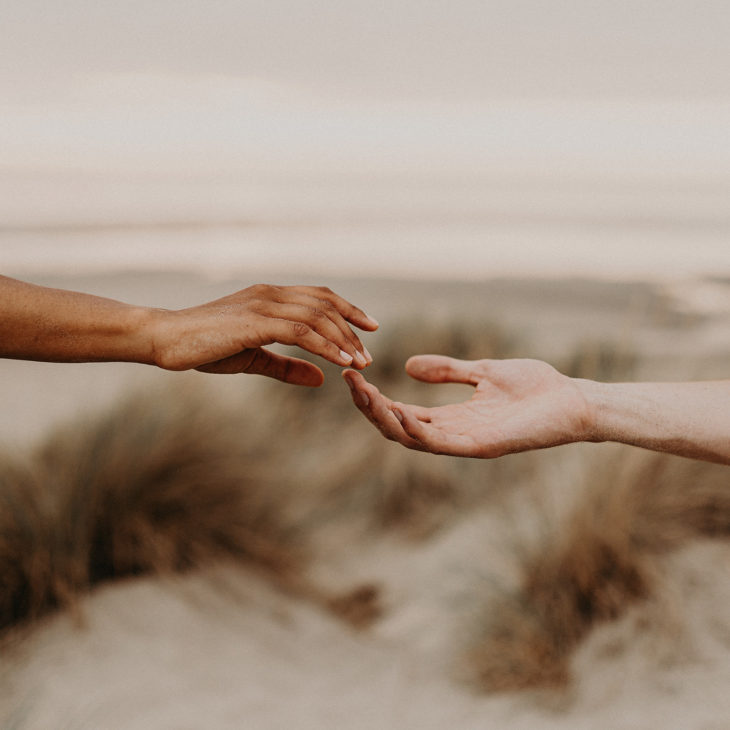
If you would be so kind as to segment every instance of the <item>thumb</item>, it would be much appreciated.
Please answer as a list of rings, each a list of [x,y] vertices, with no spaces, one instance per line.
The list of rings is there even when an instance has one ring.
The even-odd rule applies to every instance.
[[[453,382],[477,385],[479,381],[474,368],[474,361],[462,360],[440,355],[419,355],[410,358],[405,366],[407,372],[412,378],[431,383],[440,383]]]
[[[247,350],[219,361],[195,368],[204,372],[233,374],[237,373],[258,374],[273,378],[287,383],[312,387],[317,387],[321,385],[324,379],[323,373],[318,367],[311,363],[301,359],[279,355],[263,348],[256,348]]]

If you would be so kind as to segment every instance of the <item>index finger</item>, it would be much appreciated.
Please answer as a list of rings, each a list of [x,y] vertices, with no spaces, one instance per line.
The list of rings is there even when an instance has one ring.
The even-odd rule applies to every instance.
[[[397,418],[390,409],[392,401],[381,394],[376,387],[366,381],[362,375],[352,370],[345,370],[342,375],[350,387],[355,405],[366,417],[387,439],[396,441],[412,449],[425,450],[421,444],[410,437],[406,434]]]
[[[310,295],[330,302],[340,313],[346,320],[360,328],[369,331],[374,331],[379,327],[379,323],[360,309],[327,287],[302,286],[297,288],[301,291]]]

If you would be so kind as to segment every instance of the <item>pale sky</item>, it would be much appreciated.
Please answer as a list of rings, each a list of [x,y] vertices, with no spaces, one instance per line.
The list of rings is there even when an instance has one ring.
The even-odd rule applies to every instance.
[[[616,172],[723,176],[730,167],[730,3],[723,0],[395,0],[391,2],[276,0],[44,0],[0,0],[0,169],[45,169],[99,173],[239,175],[253,171],[287,174],[357,170],[365,174],[433,170],[524,174],[525,169],[572,175],[570,169],[611,176]]]
[[[0,67],[22,85],[26,78],[45,85],[74,73],[220,74],[330,91],[339,95],[380,98],[407,97],[425,98],[568,97],[727,96],[730,91],[730,4],[725,0],[405,0],[363,2],[359,0],[69,0],[2,0],[0,7]]]
[[[509,245],[520,246],[521,268],[537,260],[530,251],[544,251],[542,261],[574,260],[578,251],[587,251],[586,266],[602,271],[606,245],[628,257],[642,249],[648,262],[658,246],[673,246],[675,266],[684,266],[681,253],[687,246],[704,247],[708,268],[727,247],[730,168],[730,4],[727,0],[333,0],[0,0],[0,230],[22,258],[29,240],[14,239],[12,231],[26,227],[277,219],[420,219],[433,213],[468,223],[534,221]],[[488,272],[503,260],[503,222],[486,236],[483,229],[463,233],[464,252],[478,251]],[[323,257],[375,243],[325,237],[318,243]],[[417,242],[428,238],[433,263],[442,260],[443,236],[418,234]],[[389,233],[380,242],[385,260],[396,252]],[[249,254],[259,260],[275,245],[268,239]],[[639,229],[618,239],[626,221],[638,221]],[[606,239],[582,234],[585,220],[591,233],[613,231]],[[220,252],[230,252],[229,242],[218,241]],[[39,241],[38,262],[48,255]],[[662,236],[675,225],[672,242]]]

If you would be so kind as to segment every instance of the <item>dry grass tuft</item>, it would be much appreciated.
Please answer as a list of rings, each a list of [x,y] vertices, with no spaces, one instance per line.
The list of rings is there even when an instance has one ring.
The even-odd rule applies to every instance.
[[[34,618],[59,602],[58,592],[54,588],[49,551],[48,526],[43,517],[40,497],[41,491],[35,474],[8,455],[4,453],[0,459],[0,574],[2,578],[2,589],[0,593],[0,628],[4,628],[23,618]]]
[[[377,585],[371,584],[365,584],[341,596],[336,596],[329,599],[328,604],[329,610],[357,629],[366,629],[379,619],[382,615],[383,609],[381,602],[381,591]]]
[[[426,461],[423,457],[399,455],[398,459],[386,458],[381,466],[379,498],[375,506],[376,523],[386,529],[396,529],[414,540],[427,537],[452,520],[460,511],[463,490],[454,468],[443,468],[441,463]]]
[[[648,551],[657,552],[673,548],[696,536],[724,538],[730,536],[730,470],[725,466],[656,454],[646,454],[638,463],[633,472],[633,480],[639,485],[637,515],[634,527],[634,536],[638,544]]]
[[[573,351],[569,353],[564,362],[554,364],[560,371],[571,377],[592,379],[602,381],[622,381],[632,379],[638,363],[638,356],[635,350],[625,342],[614,343],[600,340],[588,340],[578,344]]]
[[[251,477],[245,434],[200,401],[178,395],[173,397],[133,397],[100,418],[60,429],[45,442],[30,462],[22,467],[5,458],[0,466],[0,570],[4,580],[0,598],[0,628],[36,617],[57,606],[70,606],[78,595],[101,581],[151,572],[182,571],[223,558],[240,560],[283,581],[300,573],[306,561],[301,545],[280,517],[277,491]]]
[[[481,689],[491,691],[566,686],[570,678],[570,660],[573,651],[596,623],[617,619],[632,605],[650,595],[661,567],[660,556],[695,536],[730,536],[730,475],[726,467],[644,452],[635,452],[605,469],[605,464],[594,464],[588,483],[565,523],[560,523],[521,565],[521,584],[516,594],[501,597],[491,608],[484,635],[468,658]],[[621,457],[629,452],[620,448]]]

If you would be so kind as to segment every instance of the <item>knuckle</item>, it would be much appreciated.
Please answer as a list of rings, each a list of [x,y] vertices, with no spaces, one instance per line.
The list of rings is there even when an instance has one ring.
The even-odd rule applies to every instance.
[[[299,338],[303,337],[307,335],[311,332],[311,328],[305,323],[301,322],[296,322],[292,324],[292,333],[295,338]]]
[[[249,288],[248,292],[249,292],[254,302],[259,304],[269,302],[273,297],[275,288],[267,284],[258,284]]]

